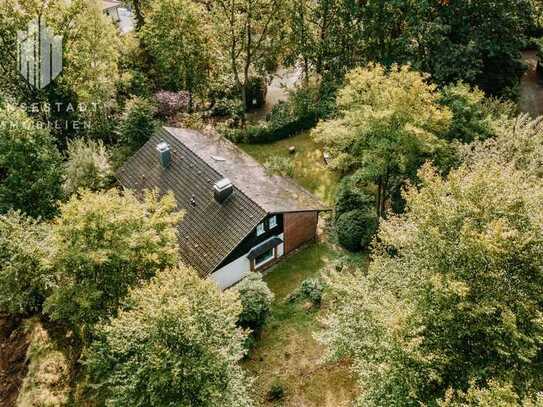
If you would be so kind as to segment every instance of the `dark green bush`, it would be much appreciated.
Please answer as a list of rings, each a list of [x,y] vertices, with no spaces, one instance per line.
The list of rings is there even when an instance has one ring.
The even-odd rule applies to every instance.
[[[154,132],[157,123],[154,119],[154,115],[156,111],[154,104],[147,99],[134,97],[127,101],[118,130],[121,144],[129,147],[133,150],[140,148],[151,136]]]
[[[270,388],[268,392],[266,397],[268,401],[275,401],[280,400],[284,397],[285,393],[285,391],[283,385],[279,383],[273,383]]]
[[[336,219],[344,213],[355,210],[369,210],[375,206],[375,198],[356,186],[353,178],[348,176],[342,179],[336,194],[335,211]]]
[[[254,331],[258,332],[265,323],[270,312],[273,299],[273,295],[266,283],[262,280],[262,276],[258,273],[252,273],[238,284],[236,288],[239,293],[240,299],[243,308],[238,321],[239,325],[244,328],[248,328]]]
[[[289,295],[288,300],[290,302],[294,302],[301,299],[309,299],[314,306],[320,306],[322,299],[323,292],[324,288],[321,282],[317,279],[305,279],[296,290]]]
[[[339,243],[348,250],[354,252],[358,251],[368,246],[377,228],[377,220],[376,216],[372,211],[364,210],[353,210],[340,215],[336,222],[336,231]]]

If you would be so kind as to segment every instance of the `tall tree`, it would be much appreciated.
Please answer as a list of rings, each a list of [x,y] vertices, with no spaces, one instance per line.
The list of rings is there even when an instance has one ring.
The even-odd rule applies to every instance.
[[[33,120],[22,109],[9,105],[0,107],[0,213],[4,213],[10,210],[19,210],[33,217],[51,217],[56,211],[57,201],[61,196],[61,156],[48,129],[44,128],[40,123]]]
[[[283,46],[285,29],[284,24],[285,13],[286,9],[286,0],[218,0],[212,3],[212,9],[219,42],[222,49],[227,53],[230,64],[231,73],[240,92],[244,106],[248,105],[247,101],[249,81],[251,74],[268,72],[276,66],[278,55]]]
[[[378,216],[384,216],[386,203],[394,189],[402,185],[409,178],[414,178],[418,167],[430,154],[444,143],[439,138],[440,134],[447,130],[451,119],[451,113],[447,108],[438,104],[439,95],[434,85],[426,84],[427,76],[411,70],[408,66],[393,66],[387,74],[382,65],[371,65],[366,68],[359,68],[352,71],[346,76],[346,84],[338,93],[339,118],[320,123],[313,132],[313,137],[329,151],[331,158],[330,167],[345,173],[357,171],[357,178],[369,184],[373,183],[377,185],[376,206]]]
[[[246,334],[235,325],[242,306],[234,291],[221,293],[212,281],[202,279],[193,271],[181,265],[176,268],[159,273],[151,282],[140,288],[131,290],[127,302],[128,306],[121,310],[116,318],[98,327],[96,340],[84,355],[84,361],[94,389],[98,389],[98,399],[102,399],[110,406],[158,406],[247,407],[253,405],[248,395],[248,382],[242,369],[237,362],[243,355],[243,342]]]
[[[406,195],[407,209],[404,215],[383,221],[368,273],[334,274],[330,279],[331,312],[323,339],[334,357],[350,357],[359,379],[361,390],[361,406],[405,406],[438,405],[438,400],[443,398],[443,406],[477,405],[530,405],[527,400],[541,390],[541,348],[543,329],[541,298],[543,294],[543,251],[543,189],[540,179],[521,169],[507,157],[494,153],[485,156],[482,149],[478,155],[479,159],[451,172],[445,181],[428,166],[421,170],[422,189],[411,188]],[[502,403],[475,404],[477,394],[483,400],[501,399]],[[464,399],[473,403],[452,402]],[[526,399],[527,404],[514,401]]]
[[[115,190],[95,193],[82,190],[78,196],[74,196],[60,208],[60,215],[52,225],[49,245],[50,249],[46,263],[55,279],[52,293],[46,300],[44,308],[52,319],[64,322],[78,334],[85,334],[100,318],[112,316],[130,287],[153,276],[158,271],[177,263],[178,251],[175,227],[180,219],[173,196],[168,194],[160,200],[155,193],[147,192],[143,203],[130,193],[120,194]]]
[[[153,2],[146,16],[146,21],[142,34],[144,45],[154,60],[154,66],[159,86],[165,89],[174,91],[185,90],[191,94],[205,91],[210,69],[211,48],[210,50],[211,36],[209,24],[206,24],[206,12],[203,6],[191,0],[158,0]]]

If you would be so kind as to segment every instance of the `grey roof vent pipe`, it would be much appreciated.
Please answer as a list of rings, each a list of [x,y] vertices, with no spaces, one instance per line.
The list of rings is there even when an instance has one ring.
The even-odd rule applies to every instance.
[[[217,202],[221,204],[232,194],[233,190],[233,185],[231,181],[227,178],[223,178],[214,184],[214,197]]]
[[[169,167],[171,163],[171,149],[169,145],[165,142],[160,142],[156,147],[157,152],[158,151],[159,155],[159,159],[162,166],[165,169],[169,168]]]

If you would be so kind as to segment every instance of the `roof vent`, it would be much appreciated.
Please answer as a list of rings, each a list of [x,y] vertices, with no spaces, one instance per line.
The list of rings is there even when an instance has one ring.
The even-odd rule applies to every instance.
[[[160,162],[163,168],[165,168],[165,169],[169,167],[171,163],[171,149],[169,145],[165,142],[161,142],[156,146],[156,150],[159,152],[159,156]]]
[[[223,178],[214,184],[214,198],[218,203],[222,203],[232,194],[233,190],[233,185],[231,181],[227,178]]]

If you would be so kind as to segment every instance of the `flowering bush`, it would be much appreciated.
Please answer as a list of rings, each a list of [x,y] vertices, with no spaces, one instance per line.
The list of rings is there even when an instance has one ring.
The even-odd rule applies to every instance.
[[[164,91],[165,90],[155,93],[154,97],[157,103],[158,109],[157,114],[161,117],[165,118],[174,116],[177,113],[184,111],[184,112],[188,111],[190,96],[189,92],[183,91],[178,92]]]

